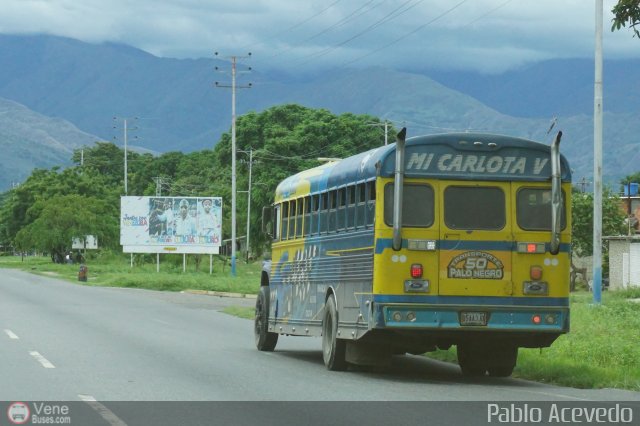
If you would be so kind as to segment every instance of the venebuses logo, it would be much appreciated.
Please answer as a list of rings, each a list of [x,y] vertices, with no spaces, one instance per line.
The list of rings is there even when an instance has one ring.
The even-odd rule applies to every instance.
[[[14,402],[8,407],[7,414],[8,418],[11,423],[20,425],[28,422],[30,415],[30,411],[29,407],[26,403],[22,402]]]

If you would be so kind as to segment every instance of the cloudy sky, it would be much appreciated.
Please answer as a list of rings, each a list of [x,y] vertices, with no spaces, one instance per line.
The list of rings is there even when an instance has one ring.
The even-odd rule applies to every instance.
[[[223,56],[252,54],[252,66],[257,69],[295,72],[332,66],[360,67],[378,65],[401,69],[440,68],[474,69],[494,73],[544,59],[559,58],[593,57],[595,24],[595,0],[1,0],[0,34],[53,34],[95,43],[107,41],[129,44],[158,56],[180,58],[211,58],[216,50]],[[617,0],[604,0],[604,59],[640,57],[640,40],[627,28],[612,34],[610,10]]]

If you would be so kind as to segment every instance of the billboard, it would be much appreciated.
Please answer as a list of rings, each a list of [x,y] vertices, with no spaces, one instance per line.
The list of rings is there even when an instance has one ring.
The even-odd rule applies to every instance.
[[[140,197],[126,196],[121,198],[120,240],[124,253],[177,253],[218,254],[222,239],[221,231],[222,215],[222,197]]]

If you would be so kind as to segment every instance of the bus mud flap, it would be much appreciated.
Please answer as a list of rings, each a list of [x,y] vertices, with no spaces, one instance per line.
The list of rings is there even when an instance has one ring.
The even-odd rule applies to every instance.
[[[382,366],[389,365],[391,361],[391,353],[388,349],[378,344],[360,341],[349,341],[346,345],[346,352],[345,357],[347,362],[355,365],[378,366]]]

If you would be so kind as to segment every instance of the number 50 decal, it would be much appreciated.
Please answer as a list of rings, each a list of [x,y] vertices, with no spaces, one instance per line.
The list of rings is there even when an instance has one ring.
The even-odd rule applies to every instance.
[[[469,251],[461,254],[453,258],[449,264],[447,273],[449,278],[472,279],[503,279],[503,264],[500,260],[490,253],[478,251]]]

